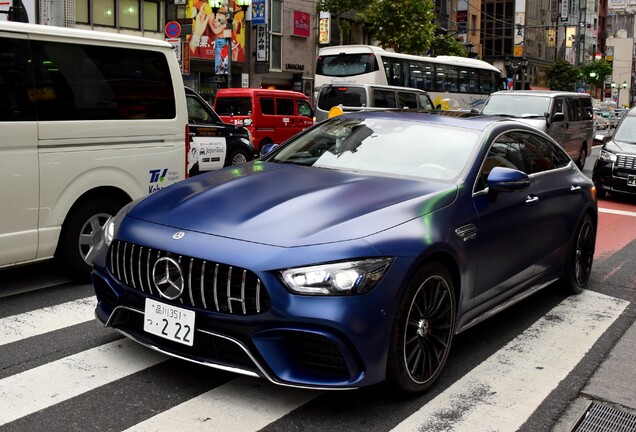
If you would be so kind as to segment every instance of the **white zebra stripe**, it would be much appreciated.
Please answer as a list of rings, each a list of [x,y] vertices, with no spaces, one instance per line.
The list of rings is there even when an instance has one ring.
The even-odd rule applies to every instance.
[[[574,368],[598,339],[621,314],[630,302],[589,291],[585,291],[577,296],[570,296],[521,334],[393,429],[393,432],[420,431],[429,430],[463,432],[486,431],[516,431],[537,408],[549,394]]]
[[[94,311],[96,304],[96,298],[92,296],[65,303],[36,310],[0,319],[0,346],[17,341],[74,325],[89,321],[94,319]]]
[[[172,431],[182,430],[191,432],[216,430],[221,431],[244,432],[257,431],[315,398],[323,392],[293,389],[277,386],[256,378],[242,377],[225,384],[153,417],[128,429],[129,432]]]
[[[148,368],[168,359],[165,355],[148,349],[128,339],[121,339],[41,366],[0,380],[0,425],[10,422],[114,381]]]

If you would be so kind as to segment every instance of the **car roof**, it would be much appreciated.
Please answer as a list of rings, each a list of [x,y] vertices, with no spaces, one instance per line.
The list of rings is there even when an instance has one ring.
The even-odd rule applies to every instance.
[[[321,86],[320,90],[322,93],[322,90],[334,87],[364,88],[374,88],[381,89],[394,90],[406,92],[417,92],[425,94],[428,94],[428,92],[422,89],[400,86],[395,86],[375,84],[363,83],[332,83]]]
[[[550,90],[501,90],[491,94],[496,95],[504,95],[506,94],[518,96],[518,95],[539,96],[545,96],[549,97],[562,96],[578,97],[591,98],[590,94],[573,92]]]
[[[310,100],[307,96],[300,92],[289,90],[270,89],[242,88],[227,88],[225,89],[218,89],[216,96],[219,97],[244,96],[251,96],[255,94],[263,95],[287,97],[293,97],[305,99]]]

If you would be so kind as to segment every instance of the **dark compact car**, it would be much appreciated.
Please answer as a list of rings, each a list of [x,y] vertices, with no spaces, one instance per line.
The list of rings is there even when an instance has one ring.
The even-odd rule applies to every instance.
[[[499,117],[456,117],[439,114],[376,111],[351,113],[326,120],[299,134],[259,160],[188,179],[125,207],[105,228],[104,242],[94,262],[93,281],[97,297],[96,318],[147,347],[204,365],[268,379],[277,384],[307,388],[348,389],[388,381],[398,392],[420,392],[432,385],[444,367],[454,336],[544,286],[578,293],[587,285],[592,266],[597,222],[597,206],[594,187],[557,143],[534,127]]]
[[[613,135],[601,138],[605,142],[594,165],[592,177],[599,196],[605,196],[607,192],[617,193],[636,194],[636,108],[633,108],[623,115]]]
[[[188,115],[189,130],[191,138],[187,169],[190,176],[194,176],[203,172],[220,169],[226,166],[241,164],[253,159],[254,150],[248,130],[241,126],[224,123],[207,102],[193,89],[185,87]]]

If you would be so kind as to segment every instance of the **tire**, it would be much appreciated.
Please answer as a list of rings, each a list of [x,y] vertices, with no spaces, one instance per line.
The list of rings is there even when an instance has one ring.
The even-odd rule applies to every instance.
[[[85,202],[73,210],[67,217],[63,226],[56,253],[56,257],[69,277],[79,282],[85,282],[90,280],[91,265],[89,261],[94,251],[94,247],[98,245],[102,237],[101,230],[108,219],[116,214],[123,205],[114,199],[99,198]]]
[[[584,170],[585,162],[587,158],[587,146],[584,142],[580,150],[579,157],[576,163],[580,170]]]
[[[592,218],[586,213],[578,226],[567,255],[564,275],[561,279],[561,286],[564,292],[570,294],[576,294],[581,293],[588,283],[590,278],[594,253],[595,245],[596,228]]]
[[[604,198],[607,196],[607,192],[606,190],[601,188],[597,186],[596,190],[597,196],[597,198]]]
[[[438,262],[429,262],[418,271],[410,283],[397,313],[389,345],[387,364],[387,384],[396,392],[402,394],[413,394],[425,391],[436,381],[446,363],[454,333],[456,310],[454,284],[447,269]]]
[[[228,159],[228,164],[229,166],[242,164],[245,163],[250,160],[250,159],[248,155],[244,150],[238,149],[233,151]]]

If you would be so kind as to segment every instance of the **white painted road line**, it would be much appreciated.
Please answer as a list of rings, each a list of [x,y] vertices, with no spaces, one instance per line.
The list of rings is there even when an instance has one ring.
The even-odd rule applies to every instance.
[[[603,208],[598,208],[598,212],[600,213],[604,213],[622,215],[627,216],[636,217],[636,212],[620,210],[611,209]]]
[[[533,325],[442,393],[394,428],[393,432],[434,430],[460,432],[489,431],[516,431],[580,361],[596,341],[622,313],[630,302],[585,290],[582,294],[568,297]]]
[[[0,380],[0,425],[10,422],[114,381],[148,368],[168,359],[168,357],[144,347],[128,339],[122,339],[47,364]]]
[[[170,432],[180,430],[192,432],[213,430],[218,431],[247,432],[257,431],[310,401],[323,392],[317,391],[301,390],[276,386],[265,381],[249,377],[241,377],[168,410],[130,428],[127,432],[156,432],[163,431]]]
[[[20,314],[0,319],[0,346],[30,337],[36,336],[63,328],[89,321],[94,319],[94,310],[96,305],[96,301],[95,297],[87,297],[81,299]]]

